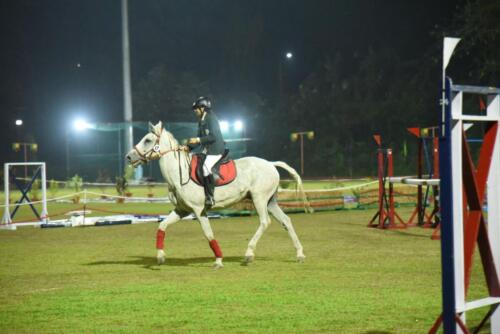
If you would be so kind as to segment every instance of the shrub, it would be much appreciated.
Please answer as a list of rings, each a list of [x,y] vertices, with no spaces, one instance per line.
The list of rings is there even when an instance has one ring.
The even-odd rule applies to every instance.
[[[39,199],[39,195],[41,183],[39,179],[35,179],[33,183],[30,192],[32,202],[33,201],[38,201]]]
[[[52,198],[56,197],[57,193],[59,189],[59,187],[58,182],[53,179],[52,178],[49,182],[49,190],[51,197]]]
[[[290,187],[288,186],[290,186],[292,182],[288,180],[284,180],[280,181],[280,184],[281,188],[286,189]]]
[[[67,181],[67,186],[68,188],[72,188],[75,192],[80,192],[83,184],[83,181],[81,177],[77,174],[74,175],[74,176]]]
[[[116,190],[119,196],[124,196],[128,189],[128,183],[126,178],[124,177],[116,177]]]
[[[72,188],[76,194],[74,195],[73,200],[74,203],[79,203],[80,197],[78,193],[80,192],[83,184],[83,181],[81,177],[77,174],[76,173],[73,177],[68,180],[66,184],[68,188]]]
[[[110,183],[111,181],[109,177],[108,171],[105,169],[99,169],[98,173],[97,182],[100,183],[99,188],[102,193],[101,198],[106,198],[105,194],[107,188],[106,183]]]

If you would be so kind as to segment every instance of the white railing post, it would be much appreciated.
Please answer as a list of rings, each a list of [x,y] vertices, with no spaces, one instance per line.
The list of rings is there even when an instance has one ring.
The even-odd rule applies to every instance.
[[[45,163],[41,163],[42,171],[41,170],[42,176],[41,174],[42,180],[42,209],[41,216],[43,223],[47,223],[49,219],[48,218],[47,201],[46,190],[46,165]]]
[[[9,193],[9,164],[5,162],[4,167],[4,186],[5,204],[4,213],[1,224],[10,224],[11,222],[10,212],[9,201],[10,194]]]

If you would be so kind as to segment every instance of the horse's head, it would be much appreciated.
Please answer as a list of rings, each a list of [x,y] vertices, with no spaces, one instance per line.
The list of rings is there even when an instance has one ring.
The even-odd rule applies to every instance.
[[[163,129],[162,122],[160,121],[155,125],[149,123],[149,131],[133,148],[126,156],[127,161],[134,167],[148,162],[152,160],[157,160],[167,153],[178,149],[174,138]],[[163,135],[169,139],[165,141],[162,139]]]

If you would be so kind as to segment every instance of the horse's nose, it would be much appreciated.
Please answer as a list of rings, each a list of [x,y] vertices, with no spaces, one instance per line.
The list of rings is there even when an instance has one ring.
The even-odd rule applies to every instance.
[[[129,152],[126,156],[127,161],[128,161],[130,164],[132,160]]]

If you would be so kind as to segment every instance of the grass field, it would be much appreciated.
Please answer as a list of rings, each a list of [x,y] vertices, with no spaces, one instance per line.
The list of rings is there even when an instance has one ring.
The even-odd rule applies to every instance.
[[[211,268],[213,261],[212,254],[197,223],[192,221],[182,221],[167,230],[166,246],[167,262],[162,266],[156,266],[154,249],[155,224],[102,227],[51,229],[21,228],[16,231],[0,231],[0,333],[291,333],[426,333],[439,313],[441,296],[439,242],[430,240],[431,231],[419,228],[387,231],[365,228],[374,211],[355,210],[292,215],[293,222],[305,248],[306,263],[296,263],[294,250],[288,236],[276,222],[272,224],[258,245],[255,262],[247,266],[242,265],[243,256],[249,239],[257,227],[257,217],[250,217],[213,220],[213,227],[225,257],[225,268],[216,271]],[[483,296],[485,292],[484,280],[478,263],[473,272],[470,298]],[[486,309],[467,314],[469,324],[477,324]]]

